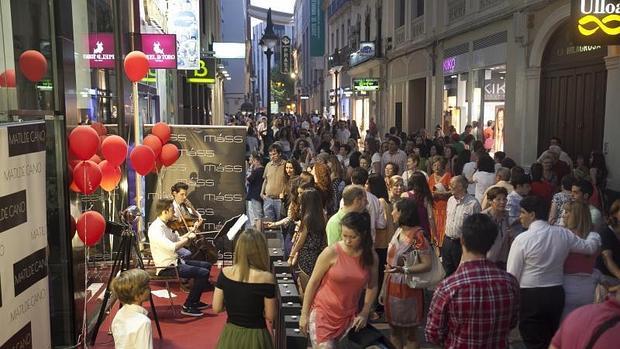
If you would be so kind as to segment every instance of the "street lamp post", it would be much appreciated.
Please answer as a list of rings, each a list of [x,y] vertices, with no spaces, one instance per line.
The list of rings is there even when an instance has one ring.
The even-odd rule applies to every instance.
[[[278,37],[273,30],[273,24],[271,14],[271,8],[269,8],[267,15],[267,24],[263,35],[260,41],[260,44],[264,51],[267,57],[267,128],[267,138],[265,141],[264,148],[266,151],[271,144],[273,139],[271,124],[272,123],[271,110],[271,58],[274,52],[273,50],[276,46],[279,38]]]
[[[334,74],[335,82],[335,105],[336,103],[335,118],[337,120],[339,120],[339,107],[338,94],[339,90],[338,83],[338,77],[343,67],[340,57],[340,52],[336,49],[332,57],[332,64],[333,64],[331,68]]]

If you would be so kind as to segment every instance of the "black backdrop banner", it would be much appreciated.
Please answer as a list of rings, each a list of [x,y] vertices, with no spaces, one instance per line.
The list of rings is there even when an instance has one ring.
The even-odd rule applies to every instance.
[[[147,222],[152,222],[156,217],[154,210],[154,204],[158,198],[172,198],[171,187],[178,182],[183,182],[189,185],[188,198],[205,220],[201,231],[212,231],[219,230],[228,219],[245,212],[245,199],[246,193],[245,178],[246,128],[242,126],[208,126],[186,125],[171,125],[172,134],[169,142],[177,145],[180,151],[180,156],[176,163],[169,167],[162,167],[158,174],[149,174],[146,178],[145,210]],[[220,251],[220,258],[229,259],[232,255],[231,251]],[[152,125],[146,125],[145,134],[150,132]]]

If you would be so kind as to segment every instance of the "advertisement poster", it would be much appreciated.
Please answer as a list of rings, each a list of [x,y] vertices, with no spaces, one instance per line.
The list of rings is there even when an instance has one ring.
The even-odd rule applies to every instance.
[[[149,69],[176,69],[177,65],[176,46],[176,39],[175,35],[165,34],[142,34],[141,37],[142,50],[145,54],[149,62]]]
[[[188,183],[188,198],[204,220],[201,231],[215,231],[220,229],[226,220],[245,212],[245,139],[247,131],[244,126],[209,126],[171,125],[172,133],[170,142],[176,144],[180,150],[180,157],[175,164],[167,168],[162,168],[159,175],[149,174],[146,178],[146,202],[145,211],[147,216],[144,220],[149,223],[155,219],[154,204],[158,198],[172,198],[171,187],[178,182]],[[220,259],[232,259],[232,251],[220,251]]]
[[[198,0],[170,0],[168,3],[169,12],[168,17],[168,32],[172,34],[176,34],[177,52],[177,69],[182,70],[194,70],[199,69],[200,52],[199,9]]]
[[[0,170],[0,322],[2,326],[0,333],[0,348],[51,348],[48,280],[46,203],[45,168],[46,164],[45,151],[45,137],[46,131],[44,122],[0,126],[0,162],[3,166]]]

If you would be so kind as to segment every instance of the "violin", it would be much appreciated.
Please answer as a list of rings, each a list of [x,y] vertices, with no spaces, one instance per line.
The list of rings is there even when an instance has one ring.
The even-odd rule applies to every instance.
[[[176,231],[181,235],[189,232],[190,228],[197,222],[202,220],[201,216],[191,203],[189,200],[185,200],[182,205],[185,205],[188,209],[186,214],[181,213],[181,216],[176,219],[171,220],[166,223],[169,228]]]
[[[211,263],[216,263],[219,256],[217,249],[205,236],[197,239],[192,240],[188,247],[192,254],[189,259],[196,260],[205,260]],[[198,222],[202,222],[202,218],[198,212],[188,199],[183,204],[188,208],[187,214],[183,214],[178,218],[170,221],[166,223],[169,228],[176,231],[181,235],[186,234],[190,229],[193,226]],[[201,235],[205,233],[198,232],[197,235]]]

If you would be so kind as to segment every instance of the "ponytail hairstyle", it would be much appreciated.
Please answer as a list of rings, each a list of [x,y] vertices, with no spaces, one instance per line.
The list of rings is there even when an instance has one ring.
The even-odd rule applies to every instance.
[[[350,212],[343,217],[341,223],[342,226],[352,230],[357,233],[361,240],[362,255],[361,256],[361,264],[363,267],[368,269],[372,267],[374,263],[374,252],[372,236],[371,234],[370,217],[369,213],[365,212],[361,213],[357,212]]]

